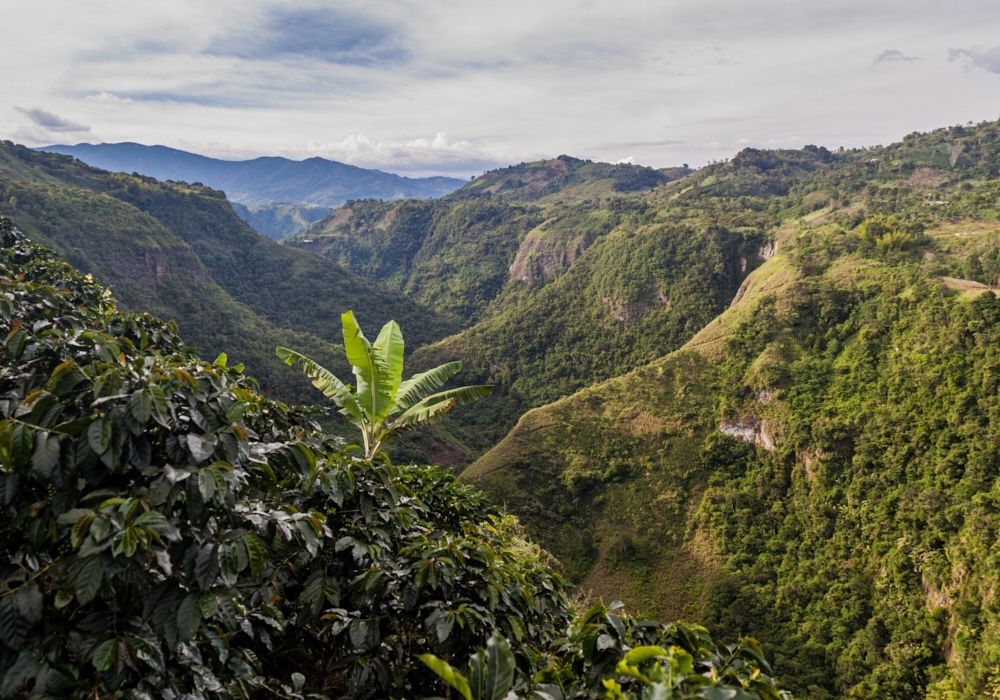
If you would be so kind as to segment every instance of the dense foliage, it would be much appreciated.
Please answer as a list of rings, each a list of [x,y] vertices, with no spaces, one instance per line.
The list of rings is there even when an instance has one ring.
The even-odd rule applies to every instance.
[[[628,602],[667,618],[683,615],[706,621],[714,634],[729,637],[751,629],[797,694],[819,698],[991,698],[1000,686],[1000,648],[995,597],[998,464],[996,353],[1000,332],[996,283],[1000,248],[1000,123],[917,134],[887,148],[796,156],[792,164],[814,157],[812,166],[785,168],[791,178],[767,196],[754,195],[753,169],[769,180],[779,154],[754,154],[713,165],[658,197],[663,218],[690,197],[689,207],[755,210],[774,218],[765,231],[778,250],[738,292],[732,306],[679,352],[526,415],[505,440],[462,475],[519,515],[533,535],[562,561],[571,580],[598,594],[623,594]]]
[[[818,698],[967,698],[1000,695],[1000,620],[995,600],[998,463],[996,355],[1000,323],[994,289],[1000,276],[1000,124],[988,123],[910,135],[897,145],[856,150],[746,151],[651,190],[634,190],[594,164],[563,158],[494,172],[443,203],[354,203],[313,230],[321,247],[348,246],[352,264],[471,327],[441,343],[419,349],[411,360],[419,369],[461,358],[473,380],[498,383],[497,395],[477,404],[434,436],[459,462],[510,434],[463,475],[519,516],[583,592],[619,598],[662,619],[700,619],[725,640],[752,632],[796,694]],[[604,679],[582,673],[596,646],[588,651],[556,582],[555,624],[526,643],[495,618],[482,624],[460,650],[424,648],[465,678],[472,695],[482,667],[506,657],[493,635],[499,623],[517,665],[510,686],[523,695],[532,683],[556,685],[559,693],[604,694]],[[267,669],[302,668],[309,685],[364,679],[377,694],[378,662],[366,656],[344,672],[323,675],[308,654],[313,638],[290,622],[284,634],[247,642]],[[25,210],[33,227],[84,236],[43,191],[86,175],[53,161],[53,180],[26,182],[27,160],[5,160],[6,211]],[[126,178],[109,190],[123,208],[105,208],[112,198],[91,194],[77,207],[150,233],[133,201],[152,213],[174,188]],[[195,188],[184,195],[203,198],[173,224],[229,272],[264,255],[212,249],[209,232],[222,199]],[[622,693],[642,694],[640,684],[627,685],[630,649],[662,646],[636,668],[651,681],[665,682],[675,641],[620,639],[604,628],[617,658],[598,675],[616,675]],[[509,552],[514,569],[548,570],[486,506],[467,517],[467,537],[485,537],[492,551]],[[293,413],[284,419],[322,465],[346,465],[357,471],[391,469],[338,454]],[[412,683],[430,683],[431,670],[409,655],[389,670]],[[427,471],[406,466],[392,471],[424,503],[436,497],[411,484]],[[321,495],[299,496],[289,488],[280,498],[325,512]],[[290,577],[278,603],[291,622],[295,584]],[[432,508],[420,523],[448,532]],[[265,437],[257,416],[249,410],[242,423]],[[291,474],[277,456],[266,458],[276,474]],[[273,295],[261,294],[260,309],[276,309]],[[609,610],[593,623],[617,628]],[[436,631],[415,624],[426,642]]]
[[[6,338],[0,356],[0,677],[0,698],[249,698],[267,694],[298,699],[317,691],[349,697],[415,697],[435,692],[436,680],[417,655],[431,654],[460,661],[496,635],[515,643],[520,691],[563,687],[570,697],[596,697],[606,682],[630,682],[616,664],[636,641],[697,640],[684,653],[697,656],[686,685],[771,700],[777,696],[754,641],[711,655],[712,643],[700,630],[629,619],[597,607],[570,627],[571,609],[561,580],[521,536],[517,524],[444,470],[361,460],[318,431],[305,414],[261,397],[240,366],[230,367],[224,354],[211,364],[201,361],[176,336],[176,327],[146,316],[118,312],[106,291],[0,221],[0,330]]]
[[[6,142],[0,144],[0,214],[7,215],[34,239],[63,254],[70,263],[113,289],[118,302],[125,308],[176,320],[185,338],[200,351],[212,356],[224,351],[246,365],[270,395],[300,402],[313,393],[307,382],[273,356],[275,345],[296,346],[338,371],[349,369],[339,345],[339,314],[351,307],[363,308],[362,322],[382,324],[394,317],[414,329],[410,334],[414,345],[443,337],[455,327],[429,310],[361,277],[331,266],[315,256],[282,246],[255,234],[236,215],[220,191],[100,171],[64,156],[38,152]]]

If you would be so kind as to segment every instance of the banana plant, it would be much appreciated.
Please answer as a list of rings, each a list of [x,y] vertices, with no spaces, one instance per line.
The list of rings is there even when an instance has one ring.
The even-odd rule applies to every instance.
[[[326,397],[334,402],[349,422],[361,429],[366,460],[372,459],[386,440],[399,433],[441,416],[456,406],[473,402],[492,393],[493,385],[483,385],[463,387],[431,394],[461,369],[461,362],[450,362],[402,381],[404,344],[400,328],[394,320],[384,325],[374,343],[369,342],[362,332],[351,310],[341,315],[346,356],[353,368],[356,384],[355,390],[313,360],[291,349],[280,347],[276,349],[277,356],[290,366],[301,365],[303,371]]]

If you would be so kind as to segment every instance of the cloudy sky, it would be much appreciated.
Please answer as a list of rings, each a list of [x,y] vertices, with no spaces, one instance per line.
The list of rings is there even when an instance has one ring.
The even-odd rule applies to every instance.
[[[406,174],[476,174],[494,166],[562,154],[613,162],[623,160],[658,167],[726,158],[743,147],[862,146],[897,141],[907,132],[1000,117],[1000,4],[995,0],[754,0],[379,0],[323,2],[222,1],[121,2],[33,0],[1,3],[0,137],[27,144],[130,141],[167,145],[228,159],[278,154],[293,158],[319,156]]]

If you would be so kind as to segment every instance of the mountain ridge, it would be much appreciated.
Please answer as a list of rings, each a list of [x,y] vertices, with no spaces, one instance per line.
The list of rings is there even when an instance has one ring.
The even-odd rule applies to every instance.
[[[411,347],[441,338],[456,328],[421,304],[304,252],[280,245],[258,234],[239,219],[222,192],[204,186],[160,182],[152,178],[106,172],[65,156],[0,141],[0,214],[9,216],[26,233],[62,254],[71,264],[113,287],[122,306],[175,319],[190,342],[205,354],[225,352],[252,369],[267,391],[284,400],[311,403],[317,398],[309,382],[274,356],[275,345],[298,346],[340,373],[350,372],[341,346],[339,313],[354,307],[368,327],[396,318],[409,319]]]
[[[772,210],[775,221],[765,229],[767,260],[750,273],[729,306],[673,353],[525,413],[506,437],[460,475],[520,517],[536,540],[562,562],[568,577],[594,598],[616,592],[629,605],[662,615],[703,619],[716,634],[753,634],[775,660],[775,672],[790,680],[796,698],[969,698],[989,696],[1000,682],[1000,610],[995,601],[997,538],[1000,526],[1000,411],[995,370],[1000,314],[1000,124],[987,122],[972,128],[940,129],[882,148],[813,155],[826,163],[810,170],[776,152],[748,151],[653,195],[668,207],[686,198],[699,208],[717,202]]]
[[[38,150],[72,156],[90,165],[114,172],[138,173],[164,181],[168,180],[202,184],[224,191],[232,201],[247,205],[272,204],[295,204],[335,207],[350,199],[365,198],[399,199],[412,198],[422,199],[443,196],[464,185],[464,180],[441,176],[422,178],[412,178],[373,169],[367,169],[319,157],[314,157],[298,161],[276,156],[265,156],[247,160],[222,160],[160,145],[149,146],[132,142],[42,146]]]

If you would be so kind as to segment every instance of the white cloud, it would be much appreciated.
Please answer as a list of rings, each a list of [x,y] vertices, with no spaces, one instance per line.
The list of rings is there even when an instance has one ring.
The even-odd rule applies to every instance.
[[[135,101],[130,98],[122,98],[108,92],[101,92],[95,95],[89,95],[85,98],[94,102],[105,104],[117,104],[132,103]]]
[[[831,148],[886,143],[908,132],[1000,115],[1000,49],[991,48],[1000,34],[1000,18],[991,0],[952,0],[945,13],[937,0],[833,0],[821,4],[782,0],[700,2],[696,0],[509,0],[504,3],[471,3],[454,0],[341,0],[337,2],[257,0],[121,4],[115,0],[41,0],[35,3],[0,3],[0,23],[21,28],[0,43],[0,62],[6,66],[0,85],[8,104],[29,105],[91,131],[53,132],[20,114],[0,122],[0,134],[40,145],[55,134],[178,145],[209,154],[324,156],[390,171],[468,175],[495,164],[566,154],[614,162],[626,154],[645,165],[697,164],[730,156],[744,146],[820,144]],[[908,70],[888,70],[895,61]]]
[[[912,62],[922,60],[918,57],[908,56],[896,49],[887,49],[874,58],[873,64],[876,64],[886,62]]]
[[[452,140],[446,132],[437,132],[433,138],[420,137],[407,140],[393,140],[381,141],[366,134],[352,134],[337,142],[322,143],[310,142],[304,150],[309,154],[367,167],[388,168],[414,175],[425,175],[437,173],[465,173],[472,170],[488,169],[507,164],[516,158],[529,158],[534,154],[512,154],[488,150],[466,140]],[[286,154],[294,157],[295,151]]]

